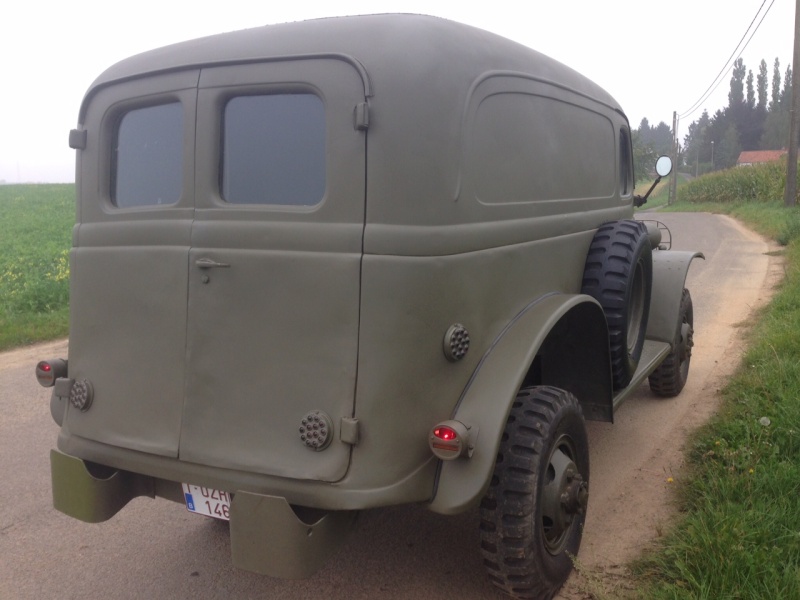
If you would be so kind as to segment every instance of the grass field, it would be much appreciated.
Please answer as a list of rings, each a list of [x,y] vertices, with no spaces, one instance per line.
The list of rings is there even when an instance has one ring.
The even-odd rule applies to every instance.
[[[69,272],[68,255],[71,244],[71,234],[75,219],[75,187],[71,184],[49,184],[45,185],[0,185],[0,350],[64,336],[68,334],[68,318]]]
[[[735,169],[726,173],[733,179],[725,182],[726,174],[715,174],[712,182],[701,179],[686,185],[672,210],[698,210],[728,213],[786,246],[786,279],[770,305],[761,312],[748,334],[748,350],[735,377],[723,391],[724,403],[721,412],[694,436],[687,449],[688,474],[678,480],[678,502],[681,516],[655,550],[634,565],[639,587],[635,597],[653,599],[747,599],[800,598],[800,334],[800,208],[784,208],[778,189],[782,187],[769,179],[781,175],[776,169],[753,170]],[[726,202],[709,202],[714,196],[691,187],[748,190],[744,199],[731,192],[721,196]]]

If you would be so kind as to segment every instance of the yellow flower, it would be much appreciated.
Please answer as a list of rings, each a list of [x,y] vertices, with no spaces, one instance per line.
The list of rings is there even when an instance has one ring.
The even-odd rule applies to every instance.
[[[673,477],[668,477],[667,479],[667,483],[673,483],[674,481]]]

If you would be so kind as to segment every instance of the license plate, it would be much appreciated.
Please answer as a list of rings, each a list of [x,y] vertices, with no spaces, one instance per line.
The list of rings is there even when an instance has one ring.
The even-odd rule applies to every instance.
[[[223,520],[230,520],[230,506],[231,498],[229,493],[222,491],[195,485],[183,483],[182,485],[187,509],[191,512],[202,515]]]

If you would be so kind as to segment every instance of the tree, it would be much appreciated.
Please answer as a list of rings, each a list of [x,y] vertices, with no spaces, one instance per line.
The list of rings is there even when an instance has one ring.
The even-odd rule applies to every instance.
[[[757,108],[760,114],[765,115],[767,107],[767,87],[768,83],[767,66],[766,62],[762,58],[759,68],[759,73],[757,79],[757,87],[758,99]]]
[[[784,80],[784,84],[782,92],[780,101],[783,109],[789,110],[791,103],[792,68],[791,65],[787,67]]]
[[[747,70],[741,58],[735,61],[730,82],[729,104],[725,111],[726,121],[724,130],[727,134],[727,127],[730,123],[735,127],[738,137],[738,145],[745,150],[755,150],[759,148],[759,143],[762,137],[765,114],[758,111],[756,105],[753,72]]]
[[[776,56],[774,63],[772,82],[771,100],[769,108],[770,112],[777,110],[780,104],[781,92],[781,77],[779,60]]]
[[[715,152],[715,162],[718,168],[727,168],[735,166],[742,149],[739,140],[739,135],[734,123],[727,128],[720,144],[719,152]]]
[[[769,112],[765,120],[764,129],[760,143],[761,150],[776,150],[786,148],[788,144],[790,123],[790,113],[785,110],[778,110]]]
[[[649,176],[655,162],[657,155],[652,144],[645,144],[642,140],[640,130],[633,130],[632,135],[634,171],[636,182],[649,178]]]
[[[689,125],[688,133],[684,138],[684,153],[687,163],[687,167],[697,175],[699,175],[710,171],[712,166],[710,129],[711,121],[707,111],[705,109],[700,118],[696,121]]]
[[[730,89],[728,97],[729,101],[729,107],[737,107],[745,103],[744,88],[744,82],[746,73],[746,69],[743,62],[743,59],[740,58],[735,61],[730,82]]]
[[[773,64],[771,83],[771,94],[768,98],[769,78],[766,60],[761,60],[756,74],[747,70],[741,57],[735,61],[731,74],[728,106],[718,110],[711,117],[705,109],[701,117],[690,125],[683,141],[683,157],[688,168],[700,174],[715,169],[727,168],[735,165],[742,150],[775,150],[785,148],[788,140],[792,69],[791,65],[787,67],[782,78],[780,60],[776,57]],[[653,128],[647,120],[643,118],[640,129],[642,143],[651,144],[657,154],[669,152],[671,146],[670,129],[664,122]]]
[[[632,131],[634,159],[634,168],[637,181],[648,177],[653,168],[657,156],[665,154],[671,154],[673,139],[672,129],[662,121],[656,127],[652,127],[647,119],[643,118],[637,130]]]
[[[671,127],[664,122],[662,120],[653,130],[653,135],[652,139],[655,151],[660,155],[665,154],[671,154],[673,139],[673,133]]]
[[[746,81],[747,96],[746,105],[749,110],[754,110],[756,105],[755,100],[754,79],[752,69],[748,73]]]

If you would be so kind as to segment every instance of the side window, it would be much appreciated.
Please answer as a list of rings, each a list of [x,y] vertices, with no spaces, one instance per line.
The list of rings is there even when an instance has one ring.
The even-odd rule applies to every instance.
[[[241,96],[233,98],[225,105],[223,119],[221,185],[222,198],[228,203],[295,206],[313,206],[322,201],[326,188],[326,127],[324,105],[318,96],[308,93]]]
[[[628,196],[633,192],[634,183],[632,153],[630,133],[628,129],[623,127],[620,131],[620,189],[621,196]]]
[[[182,190],[183,166],[182,156],[183,134],[183,110],[179,101],[166,104],[131,110],[124,114],[118,124],[113,152],[111,192],[113,205],[122,208],[175,204],[180,198]]]

